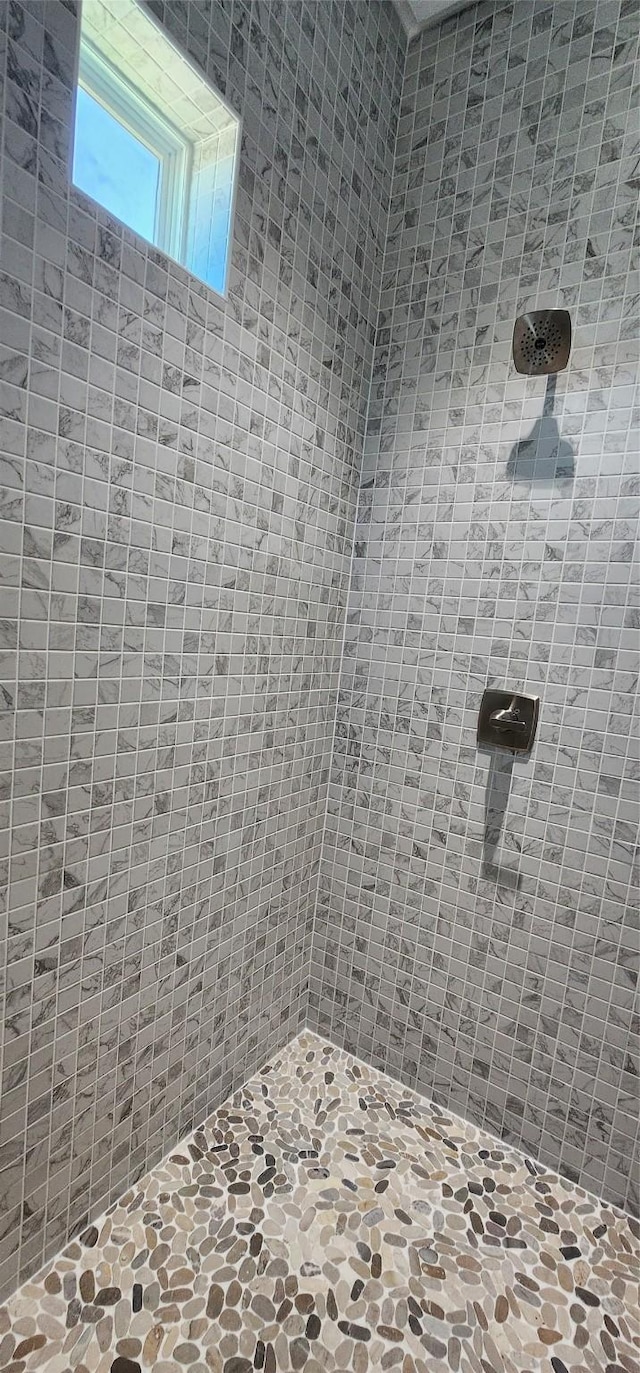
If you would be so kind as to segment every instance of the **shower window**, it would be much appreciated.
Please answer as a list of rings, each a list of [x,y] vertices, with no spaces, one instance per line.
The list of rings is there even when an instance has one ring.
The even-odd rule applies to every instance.
[[[183,249],[187,175],[190,168],[189,143],[103,59],[85,42],[81,50],[77,98],[73,169],[74,183],[135,231],[179,260]]]
[[[72,165],[73,183],[131,229],[182,264],[223,295],[226,288],[239,138],[239,119],[136,0],[83,0]]]

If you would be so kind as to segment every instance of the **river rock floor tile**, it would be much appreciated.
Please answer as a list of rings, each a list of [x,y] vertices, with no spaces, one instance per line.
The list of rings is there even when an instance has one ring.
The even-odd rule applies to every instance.
[[[46,1369],[54,1373],[175,1373],[232,1373],[393,1369],[408,1373],[639,1373],[638,1224],[505,1145],[306,1031],[252,1079],[0,1310],[0,1369],[9,1373]]]

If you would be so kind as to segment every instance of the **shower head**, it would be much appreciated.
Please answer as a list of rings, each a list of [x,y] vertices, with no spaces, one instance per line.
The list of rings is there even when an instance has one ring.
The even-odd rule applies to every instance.
[[[513,357],[516,370],[520,373],[531,376],[555,374],[567,367],[571,344],[571,319],[568,311],[561,309],[530,312],[516,319],[513,336]]]

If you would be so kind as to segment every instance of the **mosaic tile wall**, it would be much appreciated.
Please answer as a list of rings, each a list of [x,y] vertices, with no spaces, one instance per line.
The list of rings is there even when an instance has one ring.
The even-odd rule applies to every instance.
[[[338,717],[313,965],[312,1026],[481,1126],[486,1126],[603,1196],[636,1211],[638,1169],[634,1170],[638,1069],[633,1003],[637,972],[637,904],[638,769],[633,727],[639,623],[631,602],[631,547],[637,528],[637,446],[630,431],[638,300],[631,253],[638,188],[637,96],[633,89],[638,24],[636,3],[518,3],[473,7],[411,45],[407,62]],[[477,752],[474,727],[484,685],[509,685],[541,696],[540,734],[530,761]],[[514,318],[526,308],[568,307],[575,331],[570,365],[553,386],[516,375],[509,353]]]
[[[68,163],[78,7],[69,0],[1,4],[0,68],[5,102],[0,290],[0,350],[3,798],[4,847],[0,966],[7,1010],[2,1047],[0,1143],[0,1291],[29,1274],[296,1031],[304,1018],[312,920],[324,816],[354,515],[378,305],[404,44],[397,16],[389,4],[154,2],[152,10],[243,115],[243,144],[229,301],[225,303],[68,188]]]

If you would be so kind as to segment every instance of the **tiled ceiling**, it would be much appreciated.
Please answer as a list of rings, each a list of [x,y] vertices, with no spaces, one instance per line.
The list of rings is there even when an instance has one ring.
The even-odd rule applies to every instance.
[[[447,16],[466,7],[471,0],[393,0],[407,34],[411,37],[424,28],[438,23]]]

